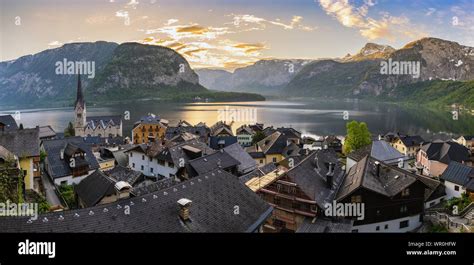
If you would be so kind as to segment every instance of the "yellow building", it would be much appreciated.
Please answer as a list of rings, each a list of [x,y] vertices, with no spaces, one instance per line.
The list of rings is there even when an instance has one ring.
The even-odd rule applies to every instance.
[[[256,162],[258,166],[262,166],[271,163],[277,163],[286,158],[287,157],[297,155],[300,149],[295,143],[284,134],[280,132],[276,131],[259,142],[255,145],[248,147],[245,149],[251,156]]]
[[[166,129],[167,124],[168,126],[168,121],[161,119],[157,116],[153,114],[149,114],[143,117],[138,121],[136,122],[132,131],[132,144],[144,144],[157,141],[163,140],[165,135]]]
[[[415,158],[417,153],[424,141],[424,139],[419,136],[404,136],[402,137],[396,137],[391,143],[392,146],[398,151],[406,156],[410,157],[411,158]]]
[[[24,129],[6,132],[0,132],[0,146],[2,146],[18,157],[20,168],[24,177],[24,186],[26,190],[38,190],[38,184],[41,176],[40,165],[39,133],[39,127],[31,129]]]

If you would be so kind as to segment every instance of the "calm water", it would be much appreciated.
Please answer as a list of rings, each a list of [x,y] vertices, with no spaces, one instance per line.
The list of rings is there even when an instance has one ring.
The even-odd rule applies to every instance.
[[[124,121],[124,134],[129,136],[134,122],[144,115],[150,112],[170,121],[171,125],[181,120],[185,120],[193,124],[201,122],[211,125],[217,121],[221,110],[228,108],[228,110],[238,109],[244,112],[250,109],[255,110],[258,122],[275,126],[290,126],[308,135],[325,135],[330,134],[345,135],[345,128],[344,111],[348,112],[350,120],[366,121],[372,134],[380,134],[390,131],[397,131],[412,134],[420,134],[428,139],[435,138],[446,138],[456,136],[460,134],[474,134],[474,116],[467,114],[461,114],[458,120],[453,120],[450,111],[436,111],[420,108],[412,109],[391,104],[360,102],[334,101],[292,101],[288,102],[276,101],[254,102],[214,103],[169,103],[144,101],[141,102],[103,107],[87,106],[88,116],[99,115],[117,115],[129,110],[131,119]],[[37,125],[50,125],[57,131],[63,131],[69,121],[73,121],[74,113],[72,108],[57,108],[55,109],[39,109],[19,110],[21,114],[21,122],[26,127],[33,127]],[[243,123],[254,123],[244,120],[235,122],[234,130]],[[11,114],[16,111],[3,111],[2,114]]]

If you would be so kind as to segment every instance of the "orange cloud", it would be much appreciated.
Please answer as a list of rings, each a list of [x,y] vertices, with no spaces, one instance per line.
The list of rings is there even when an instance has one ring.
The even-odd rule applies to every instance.
[[[187,26],[183,27],[177,29],[177,32],[182,33],[189,33],[196,34],[200,35],[210,31],[208,29],[201,26],[195,25],[191,26]]]

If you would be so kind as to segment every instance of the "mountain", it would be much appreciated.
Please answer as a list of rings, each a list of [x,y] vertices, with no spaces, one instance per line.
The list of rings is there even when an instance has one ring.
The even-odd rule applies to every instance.
[[[232,73],[226,71],[220,70],[203,69],[197,70],[202,85],[214,90],[252,92],[264,94],[274,94],[279,93],[304,66],[310,62],[309,60],[283,59],[273,59],[271,60],[261,60],[252,65],[237,69]]]
[[[381,45],[373,43],[367,43],[357,54],[353,55],[348,54],[348,55],[341,60],[344,61],[356,61],[374,59],[385,59],[389,57],[394,51],[396,51],[393,47],[386,45]]]
[[[260,95],[239,93],[218,93],[210,91],[199,84],[199,77],[190,67],[187,61],[179,54],[173,50],[165,47],[132,43],[119,44],[110,42],[99,41],[92,43],[76,43],[66,44],[58,48],[46,50],[33,55],[24,56],[15,60],[0,63],[0,106],[11,106],[69,106],[74,102],[77,82],[77,76],[74,71],[67,75],[58,71],[58,64],[69,65],[65,63],[84,62],[94,64],[95,68],[94,74],[83,74],[82,83],[88,102],[104,102],[146,98],[187,101],[196,98],[227,101],[231,100],[265,100]]]
[[[186,60],[179,54],[173,50],[165,47],[150,45],[146,45],[135,43],[125,43],[118,46],[114,51],[110,59],[103,68],[93,80],[90,88],[86,91],[92,98],[125,99],[169,96],[174,94],[207,92],[207,89],[200,85],[198,76],[191,68]]]
[[[0,63],[0,101],[3,104],[30,104],[38,101],[71,99],[74,95],[77,82],[77,76],[73,75],[64,75],[56,74],[56,62],[63,62],[65,58],[69,61],[95,61],[96,72],[101,70],[110,59],[114,51],[118,44],[109,42],[99,41],[92,43],[76,43],[66,44],[59,48],[49,49],[33,55],[24,56],[14,60]],[[86,78],[83,81],[86,88],[90,80]]]
[[[332,60],[322,60],[305,65],[284,89],[283,93],[288,96],[305,97],[342,97],[365,96],[377,96],[384,95],[389,98],[397,93],[397,88],[431,80],[450,80],[465,81],[474,79],[474,48],[457,44],[459,43],[433,38],[425,38],[408,44],[400,49],[393,51],[388,47],[371,44],[366,45],[354,58],[350,56],[340,61]],[[388,63],[390,59],[393,62],[419,62],[420,66],[419,76],[405,75],[381,74],[382,62]]]

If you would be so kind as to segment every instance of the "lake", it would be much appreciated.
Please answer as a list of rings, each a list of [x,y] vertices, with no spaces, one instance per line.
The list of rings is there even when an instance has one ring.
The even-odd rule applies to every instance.
[[[345,125],[348,120],[363,121],[367,123],[371,132],[376,135],[391,131],[412,134],[418,134],[428,139],[438,138],[445,139],[462,134],[474,134],[474,116],[469,114],[460,114],[458,120],[453,120],[452,115],[449,111],[433,110],[420,107],[409,107],[383,103],[356,101],[326,100],[317,100],[307,101],[294,101],[235,102],[229,103],[179,103],[148,101],[141,101],[104,107],[87,105],[87,116],[124,114],[127,110],[130,114],[130,120],[124,120],[123,131],[124,135],[129,136],[134,123],[142,116],[148,113],[153,113],[169,121],[171,126],[180,120],[185,120],[193,124],[203,121],[210,126],[218,120],[226,117],[230,119],[234,115],[234,130],[242,124],[258,122],[267,125],[292,127],[307,135],[325,135],[332,134],[345,135]],[[62,131],[74,117],[74,112],[72,108],[55,108],[53,109],[28,109],[20,110],[20,122],[26,127],[33,127],[37,125],[50,125],[57,131]],[[14,114],[15,110],[0,112],[4,114]]]

